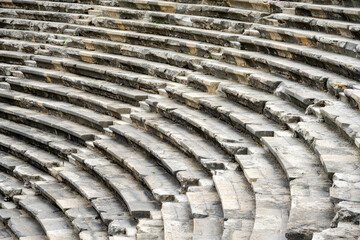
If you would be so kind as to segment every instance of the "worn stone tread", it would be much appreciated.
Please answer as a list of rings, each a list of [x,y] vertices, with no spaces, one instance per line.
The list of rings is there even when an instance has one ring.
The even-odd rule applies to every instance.
[[[239,171],[235,170],[236,171],[217,171],[213,178],[215,186],[220,198],[224,216],[224,228],[223,239],[231,239],[236,237],[238,239],[249,239],[253,231],[255,204],[254,195],[244,176]]]
[[[72,104],[45,98],[34,96],[30,94],[20,92],[11,90],[0,90],[0,96],[3,100],[3,102],[12,104],[18,106],[23,107],[27,107],[27,109],[33,109],[40,112],[44,112],[49,115],[53,115],[57,117],[61,117],[88,127],[96,129],[100,131],[105,128],[112,124],[116,119],[112,117],[101,114],[88,109],[76,106]]]
[[[55,133],[70,136],[83,142],[94,139],[96,134],[100,133],[99,132],[84,126],[81,126],[72,122],[56,117],[48,115],[31,110],[10,105],[5,103],[1,103],[0,106],[3,118],[7,118],[13,120],[17,122],[21,122],[25,121],[31,125],[39,126],[43,130],[51,132],[58,131]]]
[[[22,218],[38,221],[50,239],[60,239],[50,231],[64,222],[82,239],[168,239],[214,240],[219,239],[358,239],[359,201],[360,137],[358,132],[360,33],[359,3],[354,0],[302,0],[280,1],[244,0],[121,0],[117,1],[105,0],[0,0],[0,151],[2,176],[9,174],[21,181],[9,177],[0,182],[0,190],[6,198],[0,198],[0,207],[13,211],[13,219],[2,221],[10,230],[9,221]],[[34,218],[14,209],[19,206],[27,210]],[[60,224],[46,219],[60,215]],[[48,209],[42,214],[40,208]]]
[[[330,182],[322,168],[319,160],[306,148],[302,142],[297,139],[288,137],[263,137],[262,140],[264,144],[279,162],[285,172],[290,183],[291,205],[288,225],[288,229],[286,235],[288,239],[294,239],[298,236],[305,238],[311,237],[314,232],[319,232],[329,227],[331,220],[334,215],[333,206],[330,200],[329,187],[330,189]]]
[[[265,23],[270,24],[279,25],[283,27],[292,28],[297,28],[296,24],[298,23],[301,24],[301,29],[316,31],[321,31],[327,33],[334,33],[345,37],[357,39],[358,35],[358,24],[345,21],[341,21],[328,19],[321,19],[309,17],[302,16],[298,16],[287,14],[279,13],[277,14],[273,14],[268,18],[263,18]],[[283,22],[279,24],[276,23],[279,21]]]
[[[273,159],[264,153],[253,155],[236,155],[236,159],[244,173],[247,180],[251,185],[255,195],[255,199],[256,207],[254,227],[250,239],[267,239],[271,236],[272,239],[285,239],[285,235],[289,218],[290,202],[290,193],[289,184],[283,171],[279,165],[275,163]]]
[[[36,239],[43,240],[47,239],[45,234],[40,225],[37,221],[22,210],[16,209],[0,209],[0,216],[2,223],[4,223],[10,231],[14,237],[10,237],[7,233],[2,230],[1,232],[3,237],[3,239],[7,240],[20,238],[21,239]]]
[[[23,184],[18,180],[4,173],[1,173],[2,183],[3,185],[5,180],[10,185],[8,189],[12,188],[13,195],[11,196],[14,200],[17,205],[23,209],[38,222],[48,239],[58,239],[60,235],[69,239],[78,239],[77,233],[72,229],[71,225],[67,222],[66,218],[60,210],[51,204],[41,197],[35,196],[35,192],[30,189],[25,191]],[[36,230],[34,224],[28,231]],[[39,232],[35,233],[33,232],[29,235],[39,235]],[[14,224],[18,224],[18,220],[14,219]],[[8,193],[1,191],[1,192],[9,197]],[[19,187],[15,187],[16,184]],[[29,220],[29,225],[31,222]]]
[[[7,82],[10,84],[11,88],[20,91],[34,94],[35,95],[47,97],[51,98],[55,100],[60,100],[68,102],[79,106],[88,108],[95,111],[120,118],[122,114],[130,113],[130,106],[124,103],[120,103],[117,101],[90,93],[68,87],[55,84],[42,82],[29,79],[11,79],[7,78]]]

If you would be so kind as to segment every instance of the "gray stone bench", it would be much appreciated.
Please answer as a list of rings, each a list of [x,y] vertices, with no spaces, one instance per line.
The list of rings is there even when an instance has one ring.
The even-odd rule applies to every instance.
[[[1,234],[5,237],[0,239],[8,240],[12,240],[18,238],[35,238],[41,240],[47,239],[46,235],[40,225],[35,219],[30,216],[23,210],[17,209],[15,207],[11,209],[0,209],[0,218],[3,226],[4,224],[9,230],[4,232],[2,228]]]
[[[13,198],[16,205],[23,209],[32,217],[37,220],[37,224],[29,219],[28,223],[24,223],[24,225],[31,224],[31,229],[23,228],[23,234],[19,233],[21,237],[22,234],[27,235],[25,231],[35,231],[38,233],[31,232],[35,235],[42,235],[40,229],[35,225],[40,224],[41,228],[46,235],[48,239],[59,239],[60,236],[65,237],[69,239],[78,239],[77,234],[72,228],[66,220],[65,216],[59,209],[52,205],[44,199],[38,196],[35,196],[35,192],[30,189],[23,190],[23,184],[16,179],[4,173],[1,173],[2,183],[1,185],[8,185],[8,190],[13,189]],[[19,219],[12,219],[10,214],[10,221],[14,220],[13,227],[17,224]],[[22,215],[20,211],[14,214],[18,215],[16,216]],[[4,194],[8,195],[8,193],[3,192],[1,187],[0,191]],[[19,228],[18,231],[22,232]],[[16,188],[16,184],[18,187]]]
[[[190,5],[182,3],[173,3],[166,1],[151,1],[145,0],[134,2],[127,0],[119,0],[116,5],[120,7],[124,7],[141,10],[154,11],[158,11],[188,15],[192,15],[218,18],[235,20],[240,21],[255,21],[259,18],[268,14],[263,12],[238,8],[227,7],[207,5],[198,4],[194,5]]]
[[[108,225],[114,221],[120,219],[126,222],[132,221],[127,212],[119,200],[115,197],[113,193],[102,184],[98,182],[95,178],[88,173],[73,165],[62,161],[53,155],[24,143],[18,141],[18,140],[1,135],[3,141],[7,143],[1,142],[1,146],[2,150],[8,151],[13,154],[37,167],[42,169],[50,174],[55,178],[65,180],[66,184],[78,192],[86,199],[89,201],[99,214],[103,222]],[[21,172],[29,169],[15,169],[14,173],[20,176]],[[10,197],[16,193],[16,189],[7,193]],[[46,181],[52,181],[45,176],[39,179]],[[136,234],[131,228],[131,223],[128,234]],[[112,235],[117,228],[115,225],[113,230],[108,229]],[[59,164],[49,164],[50,160]],[[91,184],[92,188],[88,188],[87,184]],[[82,176],[81,180],[76,176]],[[121,233],[126,233],[126,229]],[[26,148],[26,152],[22,150]],[[12,141],[16,141],[13,144]],[[25,171],[24,174],[28,174]],[[80,221],[78,224],[82,224]],[[6,144],[8,145],[6,149]]]
[[[319,232],[329,227],[332,219],[334,215],[333,206],[330,200],[329,192],[330,184],[319,160],[306,148],[302,142],[297,139],[288,137],[277,137],[271,138],[263,136],[262,140],[267,149],[273,154],[285,172],[290,183],[291,197],[291,205],[287,232],[286,235],[288,239],[296,239],[297,237],[310,238],[314,232]]]
[[[100,114],[88,109],[79,107],[71,104],[44,98],[39,97],[29,94],[16,91],[8,90],[0,90],[0,96],[4,103],[8,103],[16,106],[25,107],[50,115],[66,119],[97,130],[100,131],[104,131],[103,129],[113,124],[116,119],[109,116],[104,115]]]
[[[152,191],[152,195],[159,201],[174,201],[175,197],[180,194],[180,186],[174,178],[161,167],[148,158],[140,154],[136,153],[130,146],[122,144],[113,140],[99,140],[94,143],[97,147],[109,155],[114,159],[122,166],[131,171],[134,176],[141,181]],[[141,160],[146,168],[135,165],[131,161],[132,157],[137,159],[137,162]],[[107,171],[111,172],[111,166],[109,166]],[[99,168],[98,171],[102,171],[104,169]]]
[[[109,139],[110,140],[98,140],[94,143],[96,147],[109,156],[118,164],[122,166],[130,172],[151,190],[153,196],[157,199],[162,202],[161,210],[165,235],[171,234],[175,235],[180,239],[182,235],[189,236],[192,231],[192,219],[184,214],[182,219],[170,219],[164,216],[164,206],[169,206],[178,205],[180,201],[183,204],[187,204],[187,201],[179,191],[180,187],[174,177],[176,177],[169,174],[152,160],[141,154],[133,150],[130,146],[122,144],[118,141]],[[138,199],[145,198],[141,192],[136,193],[136,188],[134,187],[130,188],[129,180],[125,181],[119,178],[119,181],[114,181],[114,189],[118,188],[119,193],[126,197],[125,201],[129,201],[129,208],[135,204],[130,202]],[[177,227],[183,227],[185,223],[188,228],[185,229]],[[101,172],[101,168],[99,167],[97,171]],[[113,172],[110,168],[106,171]],[[170,228],[172,232],[169,234]],[[146,206],[146,203],[141,205]]]
[[[31,55],[25,53],[17,52],[11,52],[1,51],[0,54],[0,60],[2,63],[15,64],[19,64],[21,65],[25,63],[25,61],[30,59]]]
[[[285,235],[289,219],[290,201],[290,193],[289,184],[283,171],[279,165],[269,156],[263,152],[251,155],[236,155],[236,160],[240,165],[247,180],[251,185],[255,195],[255,201],[256,205],[255,212],[255,220],[253,230],[250,239],[285,239]]]
[[[93,17],[89,15],[79,14],[71,14],[60,12],[38,11],[29,10],[17,9],[1,9],[0,14],[1,17],[11,17],[16,18],[37,20],[41,21],[41,20],[58,22],[62,22],[66,23],[83,25],[87,25],[92,22],[91,21]]]
[[[360,44],[359,40],[340,36],[336,35],[317,32],[306,30],[294,29],[278,27],[274,26],[258,25],[254,25],[253,28],[259,31],[261,38],[272,39],[272,40],[297,44],[324,50],[330,52],[336,53],[359,58],[360,56]]]
[[[168,167],[170,171],[176,170],[176,174],[177,178],[183,185],[188,187],[187,196],[191,211],[192,217],[194,218],[193,225],[194,229],[193,230],[195,236],[199,234],[200,228],[204,228],[204,223],[212,224],[218,230],[212,233],[206,233],[210,236],[221,234],[223,230],[218,226],[221,224],[222,212],[214,211],[217,213],[212,217],[212,207],[208,204],[206,199],[202,200],[196,198],[195,196],[208,196],[205,194],[217,194],[209,192],[208,188],[212,185],[208,186],[210,180],[203,174],[201,174],[200,168],[177,150],[166,144],[159,139],[143,132],[127,124],[115,125],[110,128],[116,136],[141,148],[141,149],[157,159]],[[107,149],[104,148],[105,141],[96,141],[94,144],[109,152],[111,144],[107,143]],[[173,168],[175,165],[169,161],[187,163],[182,170]],[[192,223],[189,227],[187,219],[186,223],[188,227],[186,231],[192,230]],[[119,160],[120,152],[116,155]],[[114,150],[112,150],[112,154],[114,157]],[[165,231],[167,224],[165,220]],[[200,214],[205,214],[200,217]],[[130,161],[125,159],[124,159],[124,161]],[[201,219],[205,217],[202,221]]]
[[[286,14],[274,14],[268,17],[262,18],[261,23],[289,28],[296,28],[304,30],[318,31],[326,33],[333,34],[350,38],[357,39],[359,36],[359,24],[342,21],[331,20],[325,19],[320,19],[308,17],[298,16]]]
[[[305,16],[309,16],[319,18],[324,18],[345,21],[356,22],[360,23],[360,9],[358,8],[351,8],[335,6],[329,6],[310,4],[303,4],[295,7],[295,11],[296,15]]]
[[[249,151],[247,148],[253,144],[253,143],[237,132],[230,126],[229,126],[218,119],[212,117],[207,114],[196,111],[186,106],[162,98],[156,99],[148,99],[147,102],[151,108],[166,117],[185,126],[193,129],[213,142],[220,147],[230,155],[236,153],[241,154],[241,153],[245,154]]]
[[[117,227],[118,221],[123,223],[127,222],[131,223],[131,219],[126,215],[126,211],[117,201],[106,187],[99,184],[97,182],[90,174],[84,172],[79,168],[75,168],[75,166],[62,167],[62,164],[54,166],[61,166],[57,169],[49,169],[50,166],[46,166],[44,170],[49,172],[58,178],[65,176],[67,180],[75,184],[70,184],[73,188],[81,193],[88,201],[92,201],[94,208],[100,209],[99,212],[103,220],[109,227],[109,232],[112,234],[116,234],[116,232],[123,233],[134,234],[134,230],[130,227],[134,224],[130,224],[128,230],[122,230]],[[111,163],[107,160],[95,155],[90,151],[75,145],[77,153],[73,153],[68,159],[74,161],[74,159],[84,166],[88,171],[92,171],[97,176],[112,184],[110,189],[114,189],[120,193],[123,190],[118,185],[124,177],[128,179],[127,183],[133,182],[131,186],[136,186],[132,191],[137,191],[136,188],[140,190],[142,187],[122,170]],[[47,159],[55,158],[55,157],[30,146],[26,146],[27,154],[23,156],[20,151],[11,150],[16,148],[15,142],[14,145],[10,145],[10,149],[13,153],[24,157],[26,160],[32,156],[32,159],[41,162]],[[96,197],[99,198],[96,202],[90,189],[85,186],[87,184],[92,184],[93,186],[97,186],[97,193],[103,194]],[[33,136],[32,142],[44,142],[45,134],[39,130],[37,130],[38,135]],[[118,179],[112,175],[107,176],[106,168],[103,167],[111,167],[114,173],[116,169],[120,179]],[[87,181],[78,180],[71,175],[72,171],[82,175]],[[107,210],[101,210],[105,200],[114,205]],[[125,201],[131,203],[131,195],[124,194]],[[134,210],[134,215],[141,214],[142,207],[138,205],[137,212]],[[49,135],[45,136],[49,139],[60,139],[56,136]],[[120,215],[109,214],[117,208]],[[3,137],[9,145],[11,143],[11,139],[5,136]],[[45,147],[45,149],[51,148],[52,146],[49,142],[49,146]],[[43,181],[50,180],[46,178],[42,178]],[[32,154],[30,150],[37,151]],[[46,182],[45,185],[49,185],[51,183]],[[154,202],[155,210],[157,205]],[[112,224],[111,226],[111,221],[116,221]],[[29,132],[29,126],[26,130]],[[33,133],[35,133],[33,129],[31,129]],[[121,218],[120,221],[116,219]],[[10,162],[9,164],[15,165]]]
[[[72,153],[77,151],[77,146],[73,143],[64,138],[54,135],[50,134],[47,132],[38,129],[32,128],[26,125],[13,122],[5,119],[0,119],[0,132],[6,135],[10,136],[19,137],[36,146],[45,150],[48,150],[53,153],[63,158],[66,158],[68,154]]]
[[[315,4],[332,5],[338,5],[346,7],[360,7],[359,3],[355,0],[313,0],[309,1],[305,0],[291,0],[288,2],[309,2]]]
[[[159,200],[166,201],[171,201],[177,198],[178,193],[176,189],[180,189],[176,181],[170,181],[173,177],[168,175],[168,173],[152,160],[128,146],[113,139],[106,140],[95,140],[94,145],[119,164],[130,171],[136,178],[144,182],[153,192],[153,196],[158,196]],[[177,168],[169,162],[168,165],[170,170],[178,175],[182,175],[186,176],[186,171],[191,175],[191,171],[199,171],[198,169],[190,165],[182,168]],[[181,186],[185,189],[189,186],[196,184],[201,178],[189,175],[188,178],[182,179],[179,178],[179,182],[181,179]],[[168,176],[166,181],[164,181],[164,176]],[[152,180],[158,178],[157,182]],[[177,164],[181,167],[181,162]],[[169,181],[169,184],[164,182]],[[139,163],[140,159],[142,163]],[[206,175],[205,173],[203,179]],[[167,197],[167,192],[169,193]]]
[[[323,71],[318,69],[314,72],[310,73],[313,75],[308,75],[309,71],[301,71],[297,70],[305,67],[299,64],[298,65],[298,69],[294,68],[287,68],[287,71],[290,71],[290,74],[295,74],[299,76],[304,78],[304,82],[305,81],[312,85],[318,86],[320,88],[327,88],[336,94],[339,90],[337,89],[337,85],[341,84],[342,85],[348,85],[350,88],[352,84],[354,84],[354,88],[356,85],[356,83],[353,83],[350,80],[348,81],[336,75],[332,75]],[[220,66],[224,68],[224,64],[219,64],[213,61],[208,62],[204,61],[202,64],[205,70],[211,70],[210,66],[215,67],[216,66],[218,70],[226,71],[230,72],[227,74],[232,77],[231,72],[236,70],[232,70],[232,68],[240,68],[238,67],[226,66],[228,69],[220,68]],[[262,59],[267,61],[270,65],[269,67],[269,71],[274,71],[277,73],[276,67],[279,67],[278,62],[275,58],[271,59]],[[324,86],[324,83],[321,82],[321,79],[318,79],[320,74],[326,74],[329,79],[327,86]],[[241,57],[247,61],[251,53],[249,52],[242,52]],[[253,79],[257,78],[254,75]],[[177,57],[174,55],[174,59]],[[250,61],[254,61],[251,58]],[[356,75],[356,69],[354,73]],[[260,55],[259,57],[264,57]],[[248,70],[251,72],[251,69]],[[268,60],[272,60],[271,62]],[[260,61],[261,59],[257,60]],[[314,70],[316,69],[311,69]]]
[[[72,228],[67,221],[65,215],[59,210],[48,202],[37,196],[20,195],[14,197],[15,202],[22,208],[24,209],[39,222],[44,231],[49,239],[57,239],[65,237],[69,239],[77,239],[77,233]]]
[[[4,0],[0,1],[0,6],[4,8],[9,8],[16,9],[16,8],[33,10],[61,12],[86,14],[89,10],[93,10],[93,7],[91,5],[83,4],[73,4],[57,1],[51,2],[47,1],[27,0],[17,0],[9,1]]]
[[[70,222],[72,226],[78,233],[83,232],[90,232],[95,234],[105,233],[106,237],[106,228],[101,221],[98,220],[98,215],[92,208],[88,201],[83,198],[63,184],[57,183],[55,178],[53,178],[40,170],[19,159],[5,153],[1,152],[2,159],[1,168],[6,170],[9,174],[30,185],[36,190],[39,190],[44,197],[48,199],[51,203],[60,208]],[[92,213],[89,215],[84,215],[85,212]],[[77,212],[79,214],[73,214]]]
[[[350,81],[352,80],[341,79],[339,76],[330,74],[329,73],[318,68],[306,70],[308,67],[298,62],[293,68],[288,67],[287,60],[282,60],[257,53],[255,59],[253,51],[251,52],[236,50],[224,49],[223,56],[225,56],[225,61],[236,64],[232,58],[240,59],[237,61],[245,61],[247,65],[251,67],[254,64],[265,61],[267,62],[267,66],[265,65],[262,70],[269,71],[286,77],[290,74],[293,80],[298,81],[300,79],[308,84],[316,86],[321,89],[327,88],[336,91],[336,86],[333,86],[337,83],[348,85],[357,84]],[[357,64],[352,62],[356,60],[346,59],[341,59],[336,55],[331,55],[318,51],[321,57],[320,65],[337,73],[357,79],[356,78],[358,74]],[[253,39],[255,40],[253,42],[250,38],[243,37],[243,41],[250,46],[254,44],[259,47],[259,48],[265,44],[266,46],[276,50],[283,49],[280,43],[276,47],[276,43],[271,43],[271,45],[264,43],[260,40]],[[306,49],[300,52],[294,45],[293,48],[289,48],[289,50],[299,55],[305,59],[310,58],[317,60],[320,57],[314,55],[313,53],[309,55],[312,49]],[[326,76],[331,80],[327,86],[324,84],[323,80],[319,79],[320,75]],[[205,70],[210,69],[207,62],[203,60],[201,64]],[[135,56],[139,57],[139,49],[133,49],[138,52]],[[168,78],[168,76],[156,75],[158,76]],[[160,59],[163,56],[160,51]],[[96,58],[103,56],[92,56]],[[298,69],[306,69],[301,71]],[[146,58],[146,54],[145,56],[142,58]],[[165,61],[169,61],[166,58]],[[294,65],[293,61],[291,65]],[[141,71],[140,69],[136,71]],[[180,65],[184,63],[180,63]]]
[[[326,125],[322,123],[316,122],[316,119],[312,119],[312,121],[300,122],[294,127],[294,131],[302,138],[307,142],[307,144],[313,148],[315,153],[320,159],[329,178],[332,180],[332,178],[335,173],[350,174],[360,174],[360,164],[357,160],[360,154],[359,148],[358,149],[345,139],[339,133],[334,131],[331,127]],[[341,164],[339,164],[339,159],[341,159]]]
[[[191,155],[202,163],[205,167],[215,171],[214,181],[217,191],[220,195],[221,205],[224,216],[224,230],[222,234],[223,238],[232,237],[243,237],[250,236],[253,222],[253,217],[252,212],[255,207],[251,204],[254,200],[246,182],[239,172],[228,169],[237,168],[230,162],[221,163],[220,159],[228,157],[225,155],[221,156],[221,152],[205,142],[202,138],[191,132],[175,125],[170,121],[162,118],[153,114],[147,114],[135,113],[130,115],[138,125],[144,125],[147,130],[158,135],[166,138],[169,142]],[[190,202],[190,206],[195,217],[196,216],[211,217],[211,215],[206,213],[211,210],[206,211],[202,208],[198,209],[193,206],[192,199],[202,199],[203,195],[205,199],[215,199],[210,201],[214,201],[219,198],[212,197],[213,194],[207,195],[208,194],[192,193],[187,193]],[[220,183],[222,178],[216,176],[222,174],[222,169],[224,169],[224,176],[228,176],[229,180],[234,186],[229,188]],[[212,156],[218,163],[209,161]],[[237,191],[241,192],[241,196],[236,194]],[[233,200],[234,196],[238,200]],[[237,202],[233,204],[232,200]],[[229,196],[231,193],[234,195]]]
[[[81,99],[86,97],[88,91],[92,96],[97,96],[93,100],[94,102],[97,98],[99,102],[103,101],[109,104],[109,106],[105,108],[115,111],[118,113],[129,113],[129,111],[125,109],[126,104],[117,102],[116,100],[138,106],[138,102],[147,99],[148,94],[137,90],[126,87],[122,87],[120,80],[119,82],[114,78],[111,83],[110,76],[103,80],[87,77],[66,72],[52,70],[40,68],[36,68],[24,66],[19,68],[26,78],[48,82],[50,84],[39,84],[39,86],[52,86],[57,83],[56,89],[71,89],[70,87],[78,89],[78,90],[83,89],[87,92],[80,95],[80,91],[73,90],[75,93],[68,92],[69,102],[71,98],[75,98],[78,102],[77,98]],[[137,83],[132,84],[132,78],[135,83],[137,77],[132,77],[125,73],[124,76],[129,78],[129,85],[133,86]],[[99,70],[101,69],[96,67],[96,65],[90,65],[95,68],[88,68],[89,72]],[[119,108],[115,108],[114,104],[114,99],[120,107]],[[81,69],[81,61],[76,66]],[[118,77],[121,78],[121,72],[118,70]],[[84,68],[87,64],[83,64]],[[21,83],[26,85],[26,82]],[[91,102],[91,99],[86,100]],[[150,76],[148,80],[151,80]],[[64,86],[58,86],[60,85],[66,85]],[[76,96],[72,96],[76,94]]]
[[[26,161],[30,163],[38,168],[50,173],[49,168],[61,166],[64,164],[62,160],[55,156],[48,153],[44,151],[40,151],[35,147],[29,145],[23,142],[19,142],[17,139],[0,134],[0,138],[1,136],[0,142],[1,150],[8,152],[14,155],[22,158]]]
[[[87,141],[92,141],[99,132],[94,130],[66,120],[30,110],[6,104],[7,103],[0,103],[0,110],[2,118],[9,119],[21,123],[26,123],[27,125],[34,126],[46,131],[70,138],[83,144]]]
[[[245,178],[241,172],[236,169],[235,170],[223,171],[225,172],[219,171],[212,177],[218,194],[219,195],[224,216],[224,227],[223,238],[250,239],[250,236],[254,234],[254,228],[255,210],[257,207],[254,198],[254,194],[246,182]]]
[[[358,110],[350,108],[345,104],[341,102],[336,102],[338,103],[331,104],[322,108],[319,108],[320,111],[319,116],[324,118],[326,122],[330,124],[344,134],[348,139],[354,143],[360,148],[359,141],[360,136],[359,129],[360,131],[359,118]]]
[[[69,87],[60,85],[58,84],[43,82],[37,80],[18,78],[7,78],[6,80],[10,85],[11,89],[18,91],[29,93],[42,97],[47,97],[51,99],[64,101],[81,107],[88,108],[99,113],[112,116],[121,119],[121,114],[129,114],[131,110],[131,106],[127,104],[123,103],[104,97]],[[39,68],[38,71],[42,71],[44,73],[45,71]],[[59,75],[61,74],[59,71]]]
[[[353,68],[348,68],[348,65],[351,64],[351,61],[346,61],[340,65],[343,67],[338,68],[338,64],[331,64],[335,61],[340,61],[340,59],[329,56],[325,55],[326,56],[320,60],[324,62],[325,66],[329,65],[328,69],[334,70],[342,74],[343,74],[345,68],[347,68],[353,78],[356,78],[356,70],[354,74],[351,72]],[[258,40],[254,39],[254,41],[250,41],[250,45],[249,42],[250,39],[245,38],[240,36],[240,42],[248,44],[244,46],[245,50],[247,45],[251,47],[252,44],[256,44],[257,42],[261,42],[261,40]],[[267,45],[266,42],[263,44],[262,42],[260,46],[265,44],[266,43],[266,47],[271,47],[279,51],[283,49],[283,47],[276,47],[276,43],[268,43]],[[291,50],[297,54],[298,55],[305,55],[304,58],[306,61],[306,57],[312,56],[312,55],[301,53],[295,48],[291,48],[291,46],[289,46],[289,50]],[[313,56],[314,61],[319,59]],[[326,59],[331,58],[331,61]],[[320,52],[318,51],[319,54],[323,54]],[[311,65],[312,64],[314,63],[310,61]],[[263,48],[259,47],[259,50]],[[346,76],[349,74],[345,74]]]
[[[144,151],[157,159],[164,167],[173,174],[177,174],[177,177],[183,186],[198,184],[201,179],[207,179],[206,174],[201,174],[201,169],[199,165],[193,162],[177,149],[168,144],[164,143],[159,139],[152,135],[142,131],[140,131],[134,127],[128,124],[117,124],[109,128],[114,132],[115,136],[117,136],[137,146],[141,147]],[[155,141],[158,145],[152,145]],[[192,179],[192,181],[188,182],[188,179]],[[164,149],[168,150],[165,152],[162,150]]]
[[[221,18],[225,19],[253,21],[267,14],[264,12],[259,12],[253,9],[243,9],[236,7],[236,8],[224,6],[218,6],[210,4],[204,4],[198,3],[195,5],[182,2],[156,1],[138,1],[135,3],[131,1],[123,0],[116,2],[115,7],[122,7],[131,8],[139,10],[151,10],[182,14]],[[2,2],[2,7],[14,7],[19,6],[23,9],[42,10],[49,10],[70,13],[87,13],[94,9],[97,10],[102,7],[92,5],[92,7],[86,4],[71,3],[38,1],[13,1],[10,3]],[[96,1],[92,3],[102,5],[100,1]],[[90,3],[87,1],[79,1],[82,3]],[[107,7],[104,6],[103,9]]]
[[[199,136],[190,131],[187,130],[178,125],[174,125],[174,123],[169,120],[165,119],[160,116],[153,114],[147,114],[135,113],[131,115],[134,122],[141,126],[143,126],[148,130],[156,135],[164,137],[178,148],[179,148],[187,154],[189,154],[195,159],[201,163],[205,168],[209,170],[222,169],[226,169],[230,163],[230,157],[225,154],[220,150],[215,147],[210,143],[208,143],[203,139]],[[119,131],[116,133],[120,134],[125,135],[125,133]],[[177,152],[174,149],[173,152]],[[196,142],[198,144],[193,144]]]

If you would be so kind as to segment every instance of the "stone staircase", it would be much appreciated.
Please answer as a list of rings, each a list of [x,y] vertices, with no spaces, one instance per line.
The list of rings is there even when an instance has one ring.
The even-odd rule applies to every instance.
[[[279,239],[360,239],[359,221],[360,209],[360,5],[357,0],[308,0],[286,1],[260,0],[60,0],[0,0],[0,239],[107,239],[111,240],[186,239],[202,240]]]

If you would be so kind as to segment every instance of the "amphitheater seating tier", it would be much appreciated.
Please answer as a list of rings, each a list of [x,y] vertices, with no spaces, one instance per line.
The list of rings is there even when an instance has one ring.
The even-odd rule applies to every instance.
[[[9,239],[154,240],[286,240],[360,239],[359,223],[360,209],[360,3],[356,0],[122,0],[0,0],[0,239]]]

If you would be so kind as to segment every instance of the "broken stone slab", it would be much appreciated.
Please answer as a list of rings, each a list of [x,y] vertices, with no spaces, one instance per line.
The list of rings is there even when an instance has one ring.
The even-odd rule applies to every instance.
[[[210,216],[218,218],[222,218],[222,211],[220,198],[216,192],[187,192],[186,195],[188,199],[190,205],[191,211],[193,218],[205,218]]]

